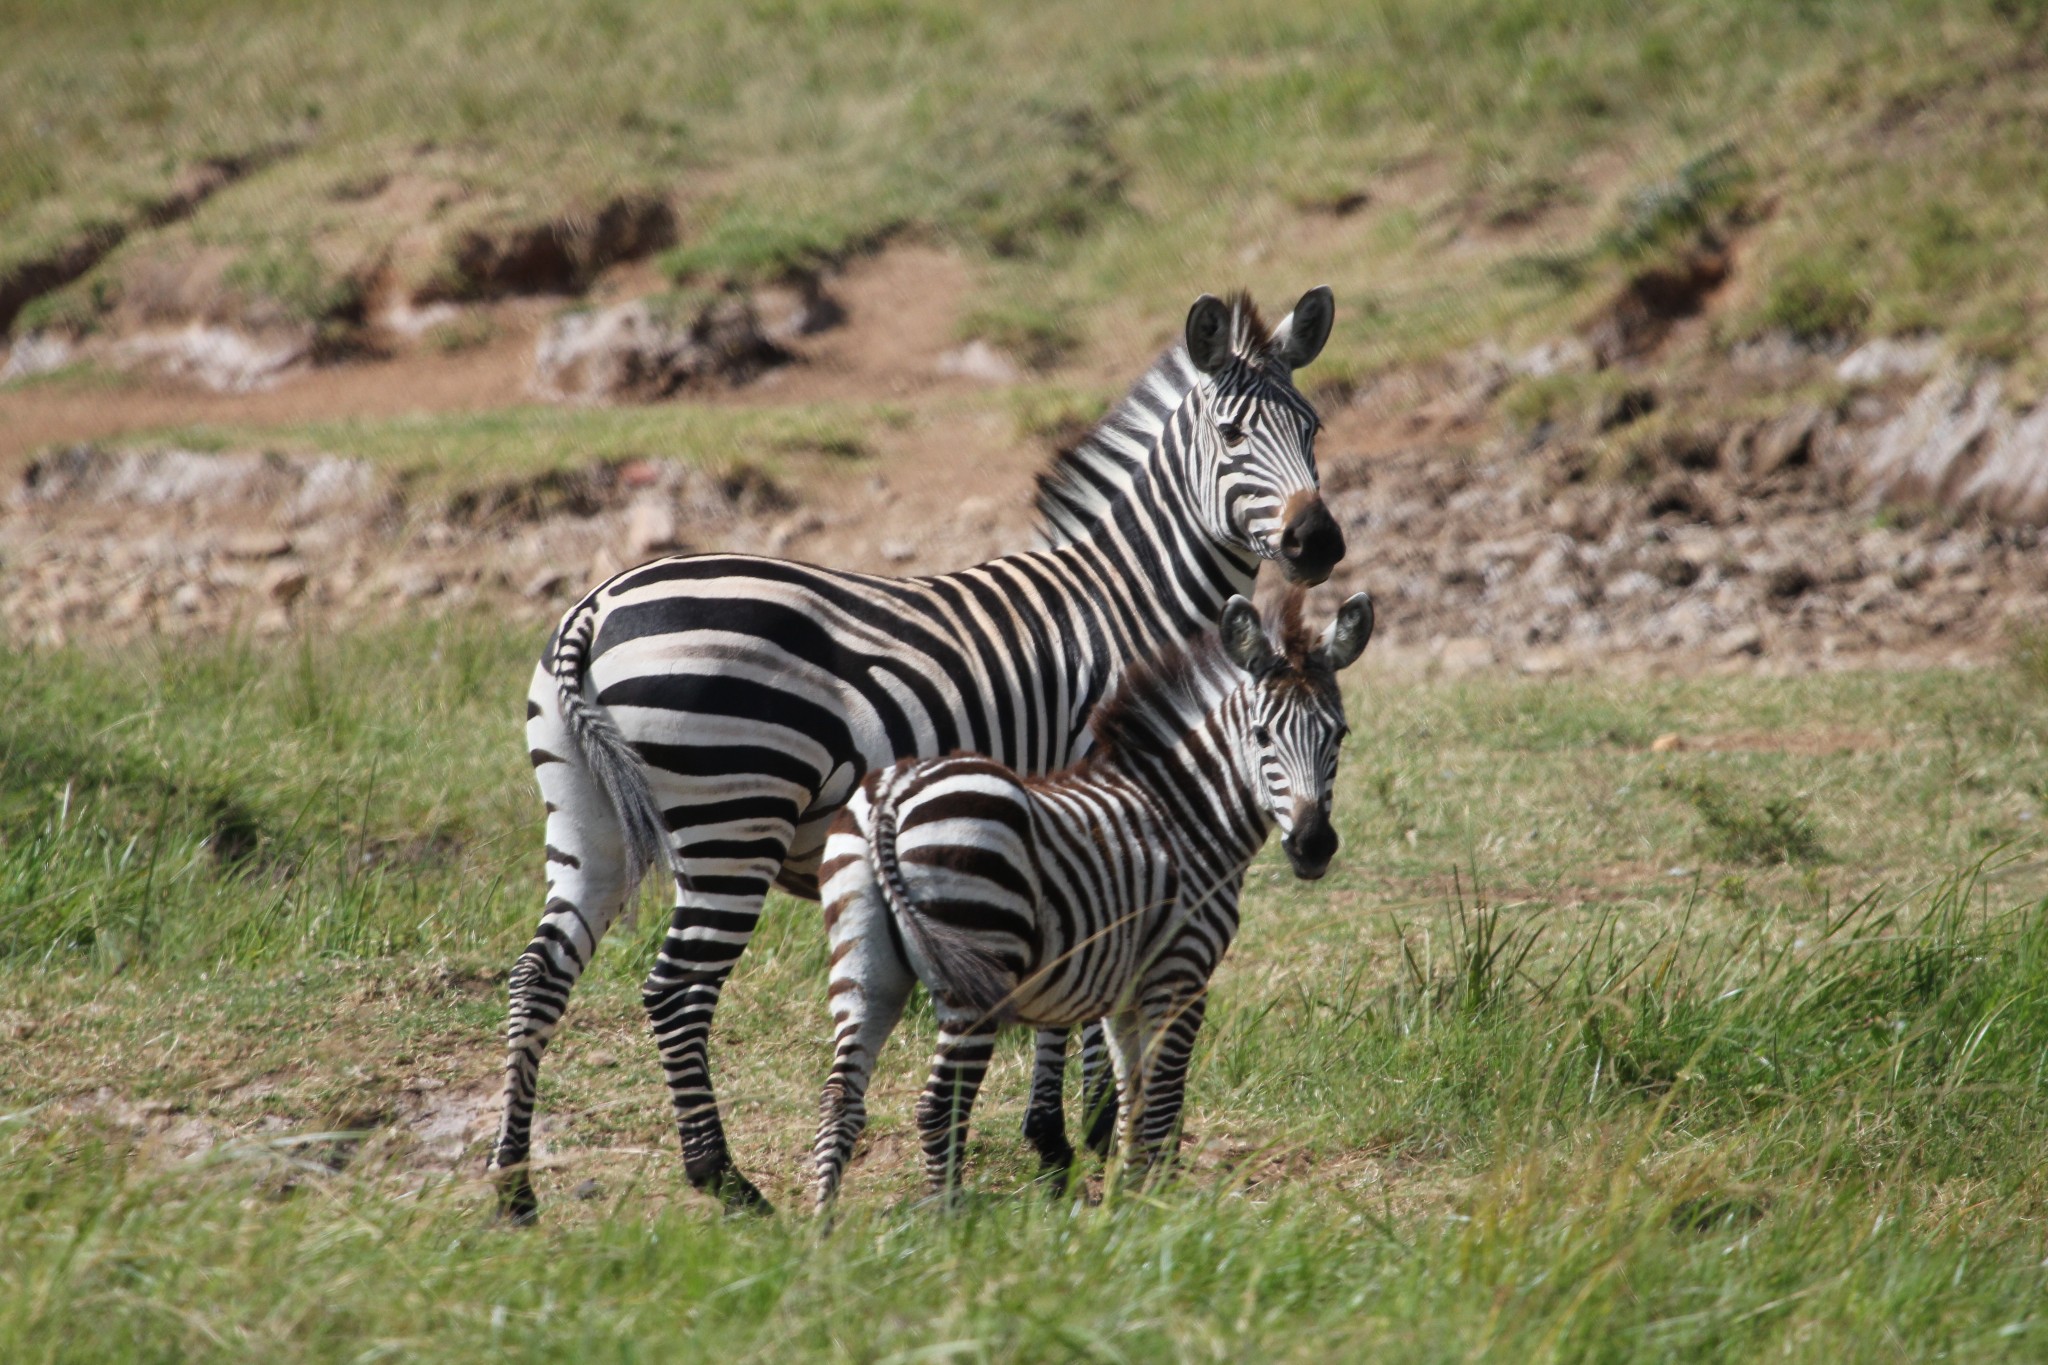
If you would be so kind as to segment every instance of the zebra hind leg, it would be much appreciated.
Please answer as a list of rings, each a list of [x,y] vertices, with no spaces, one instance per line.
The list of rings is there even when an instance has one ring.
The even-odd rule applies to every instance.
[[[505,1105],[491,1164],[497,1182],[499,1215],[520,1225],[536,1221],[538,1205],[528,1166],[539,1069],[543,1055],[565,1011],[571,991],[632,889],[624,885],[625,849],[619,824],[600,788],[572,756],[577,752],[554,706],[552,679],[542,678],[529,701],[528,740],[537,780],[546,806],[546,857],[547,897],[540,925],[510,972]]]
[[[642,1001],[658,1045],[676,1118],[686,1174],[693,1186],[716,1197],[732,1212],[772,1212],[770,1203],[733,1163],[711,1080],[708,1061],[708,1039],[722,988],[751,938],[766,895],[783,861],[795,813],[793,807],[783,835],[739,840],[708,838],[693,842],[685,832],[678,850],[689,872],[690,886],[678,884],[676,906],[656,963],[642,987]]]
[[[1022,1127],[1023,1136],[1036,1149],[1041,1161],[1040,1177],[1058,1192],[1065,1192],[1076,1152],[1066,1136],[1064,1114],[1064,1076],[1067,1060],[1069,1029],[1040,1029],[1036,1034],[1036,1050],[1030,1096]]]

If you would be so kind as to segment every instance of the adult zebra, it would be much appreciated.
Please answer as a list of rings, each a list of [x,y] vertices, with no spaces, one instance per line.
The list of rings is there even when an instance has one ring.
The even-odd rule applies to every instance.
[[[1344,554],[1343,536],[1318,494],[1312,444],[1320,422],[1291,379],[1323,349],[1334,315],[1329,289],[1317,287],[1270,331],[1247,298],[1196,300],[1183,335],[1086,440],[1041,475],[1037,500],[1047,546],[941,576],[897,580],[730,553],[670,557],[615,575],[566,612],[536,670],[528,702],[528,746],[546,807],[548,896],[539,929],[511,972],[506,1108],[494,1159],[503,1213],[529,1220],[538,1207],[526,1167],[539,1061],[578,977],[649,866],[666,862],[677,884],[673,921],[642,992],[672,1096],[688,1179],[738,1208],[766,1203],[731,1160],[709,1075],[707,1040],[720,990],[749,941],[770,883],[815,900],[821,850],[831,822],[866,772],[901,758],[972,749],[1026,773],[1057,770],[1086,751],[1088,713],[1126,667],[1158,645],[1208,628],[1230,596],[1249,593],[1260,559],[1277,560],[1293,582],[1320,583]],[[1042,1036],[1031,1136],[1050,1161],[1066,1140],[1042,1116],[1048,1095],[1056,1113],[1065,1034]]]

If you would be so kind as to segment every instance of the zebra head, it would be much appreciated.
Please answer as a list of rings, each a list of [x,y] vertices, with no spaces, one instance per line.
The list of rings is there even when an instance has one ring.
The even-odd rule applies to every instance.
[[[1373,609],[1369,595],[1361,591],[1348,599],[1318,638],[1301,623],[1303,589],[1291,589],[1280,609],[1278,639],[1272,639],[1250,602],[1235,596],[1225,606],[1219,629],[1225,655],[1252,678],[1239,689],[1243,705],[1227,708],[1226,732],[1237,748],[1256,799],[1282,834],[1282,846],[1298,878],[1315,879],[1323,876],[1340,843],[1329,818],[1340,744],[1348,730],[1336,674],[1356,660],[1373,632]]]
[[[1313,446],[1320,418],[1294,385],[1292,373],[1317,358],[1331,331],[1334,309],[1331,289],[1321,285],[1304,294],[1291,313],[1268,332],[1247,296],[1227,303],[1205,293],[1188,314],[1185,341],[1190,360],[1203,377],[1188,400],[1195,408],[1189,454],[1195,465],[1191,487],[1203,491],[1203,512],[1211,533],[1264,559],[1277,561],[1289,582],[1311,585],[1323,582],[1345,553],[1344,536],[1320,496]]]

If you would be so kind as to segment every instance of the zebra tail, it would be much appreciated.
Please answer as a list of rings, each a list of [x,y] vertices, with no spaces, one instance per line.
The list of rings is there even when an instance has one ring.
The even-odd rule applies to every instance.
[[[896,845],[895,783],[910,769],[900,767],[884,771],[876,785],[868,831],[868,854],[884,901],[902,933],[913,942],[933,977],[924,983],[936,997],[951,1008],[968,1010],[995,1023],[1008,1023],[1015,1013],[1013,984],[1004,962],[967,932],[930,916],[916,903],[902,875]]]
[[[586,770],[594,777],[619,820],[624,836],[628,896],[638,888],[650,867],[666,864],[685,890],[691,886],[685,866],[671,844],[663,813],[648,781],[642,761],[608,712],[585,694],[589,653],[597,612],[594,595],[583,602],[559,630],[549,667],[555,681],[562,714]]]

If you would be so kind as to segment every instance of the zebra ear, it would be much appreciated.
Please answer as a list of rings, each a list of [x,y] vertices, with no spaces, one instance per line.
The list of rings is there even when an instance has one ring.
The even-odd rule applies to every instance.
[[[1289,370],[1296,370],[1309,364],[1322,352],[1331,331],[1334,319],[1333,292],[1325,285],[1315,287],[1304,294],[1290,314],[1275,329],[1276,355]]]
[[[1205,293],[1191,307],[1186,323],[1186,343],[1191,359],[1199,371],[1215,374],[1227,364],[1231,356],[1230,336],[1231,332],[1229,309],[1222,300]]]
[[[1358,658],[1369,641],[1374,628],[1374,609],[1368,592],[1358,592],[1344,603],[1317,647],[1317,658],[1333,672],[1346,668]]]
[[[1243,596],[1233,596],[1225,605],[1219,623],[1219,632],[1225,655],[1236,665],[1248,673],[1257,675],[1269,669],[1275,661],[1275,653],[1267,638],[1263,624],[1255,608]]]

